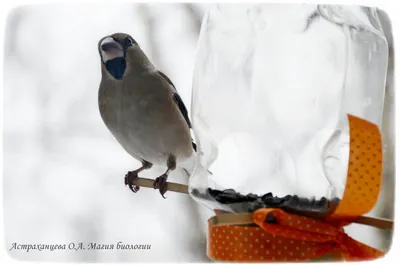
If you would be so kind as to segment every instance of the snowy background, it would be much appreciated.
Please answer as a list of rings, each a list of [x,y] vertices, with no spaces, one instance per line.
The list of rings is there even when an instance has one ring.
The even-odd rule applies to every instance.
[[[134,37],[156,66],[172,79],[186,104],[190,110],[192,73],[195,59],[196,43],[206,5],[182,4],[57,5],[23,6],[9,14],[5,52],[4,125],[4,183],[6,247],[15,242],[19,244],[66,244],[73,242],[115,244],[119,241],[129,244],[152,244],[151,251],[32,251],[28,252],[18,251],[9,252],[14,257],[27,260],[79,261],[207,261],[205,254],[205,237],[199,224],[205,224],[207,214],[200,215],[192,200],[186,195],[168,193],[164,201],[156,190],[144,189],[134,195],[122,183],[126,172],[137,167],[139,163],[130,157],[117,143],[101,121],[97,106],[97,94],[100,77],[100,61],[97,49],[97,42],[101,37],[116,32],[128,32]],[[383,133],[385,144],[385,165],[384,188],[373,216],[393,217],[394,133],[393,77],[390,72],[386,94]],[[354,225],[349,228],[350,235],[372,246],[385,250],[390,246],[391,235],[375,229]],[[163,168],[155,168],[142,175],[153,178],[162,172]],[[388,18],[382,12],[382,21],[390,39],[391,32]],[[171,180],[185,182],[184,178],[173,174]]]

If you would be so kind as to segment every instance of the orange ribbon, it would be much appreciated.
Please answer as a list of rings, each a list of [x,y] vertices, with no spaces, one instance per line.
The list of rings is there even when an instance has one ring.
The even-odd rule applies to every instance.
[[[281,209],[267,208],[257,210],[253,214],[254,223],[259,226],[241,226],[237,225],[221,226],[214,226],[209,219],[208,250],[208,255],[211,259],[225,261],[261,262],[266,261],[304,261],[317,258],[336,250],[341,252],[347,261],[376,259],[385,253],[358,242],[344,233],[343,226],[350,223],[356,218],[368,212],[374,206],[380,191],[382,168],[382,146],[379,128],[375,125],[367,121],[348,114],[350,132],[350,151],[347,180],[343,198],[334,212],[323,221],[307,217],[287,213]],[[276,223],[265,222],[267,217],[275,219]]]

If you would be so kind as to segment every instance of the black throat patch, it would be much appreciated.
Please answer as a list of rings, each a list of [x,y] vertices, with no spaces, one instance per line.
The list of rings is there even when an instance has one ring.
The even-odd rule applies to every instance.
[[[106,68],[109,73],[116,79],[121,80],[125,71],[126,67],[126,61],[124,57],[120,57],[109,60],[105,64]]]

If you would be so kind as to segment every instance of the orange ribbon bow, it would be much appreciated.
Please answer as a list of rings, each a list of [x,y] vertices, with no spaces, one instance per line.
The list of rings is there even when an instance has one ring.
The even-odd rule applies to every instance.
[[[226,261],[262,262],[267,261],[304,261],[317,258],[334,251],[339,251],[347,261],[375,259],[385,254],[384,253],[359,242],[345,234],[343,226],[350,223],[356,218],[370,211],[376,201],[380,191],[382,168],[382,146],[379,128],[375,125],[367,121],[348,114],[350,133],[350,152],[346,188],[342,199],[335,211],[324,220],[317,220],[313,218],[291,214],[280,209],[270,208],[259,209],[253,213],[253,221],[259,226],[241,226],[237,225],[215,226],[209,219],[208,250],[208,256],[212,259]],[[275,219],[276,223],[269,223],[265,221],[267,217]]]

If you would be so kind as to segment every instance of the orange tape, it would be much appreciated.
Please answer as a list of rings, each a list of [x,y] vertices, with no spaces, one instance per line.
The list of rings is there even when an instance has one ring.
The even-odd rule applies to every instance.
[[[340,251],[346,260],[350,261],[374,259],[383,256],[384,253],[359,242],[351,238],[345,234],[342,227],[337,227],[331,224],[311,218],[287,213],[280,209],[271,209],[259,209],[253,213],[254,222],[260,227],[236,226],[215,226],[209,225],[209,237],[208,256],[214,260],[227,261],[240,261],[244,262],[249,261],[257,262],[268,261],[305,261],[317,258],[336,250]],[[272,224],[263,222],[270,214],[277,220],[278,224]]]
[[[380,190],[381,185],[382,165],[382,148],[381,135],[378,127],[374,124],[354,116],[348,115],[350,131],[350,151],[346,186],[342,200],[333,214],[333,217],[340,218],[352,218],[360,216],[370,211],[376,203]]]
[[[304,261],[317,258],[336,250],[340,251],[346,260],[366,260],[381,257],[384,253],[361,243],[351,238],[344,233],[343,226],[355,218],[368,212],[375,204],[380,191],[382,168],[382,145],[380,132],[377,126],[367,121],[348,114],[350,130],[350,151],[348,171],[346,186],[342,200],[332,215],[324,221],[297,215],[289,214],[280,209],[259,209],[253,213],[253,220],[259,226],[240,226],[236,225],[224,226],[213,226],[209,219],[208,250],[208,255],[211,259],[223,261],[241,261],[245,262],[258,261]],[[271,214],[277,220],[277,224],[265,223],[266,217]]]

